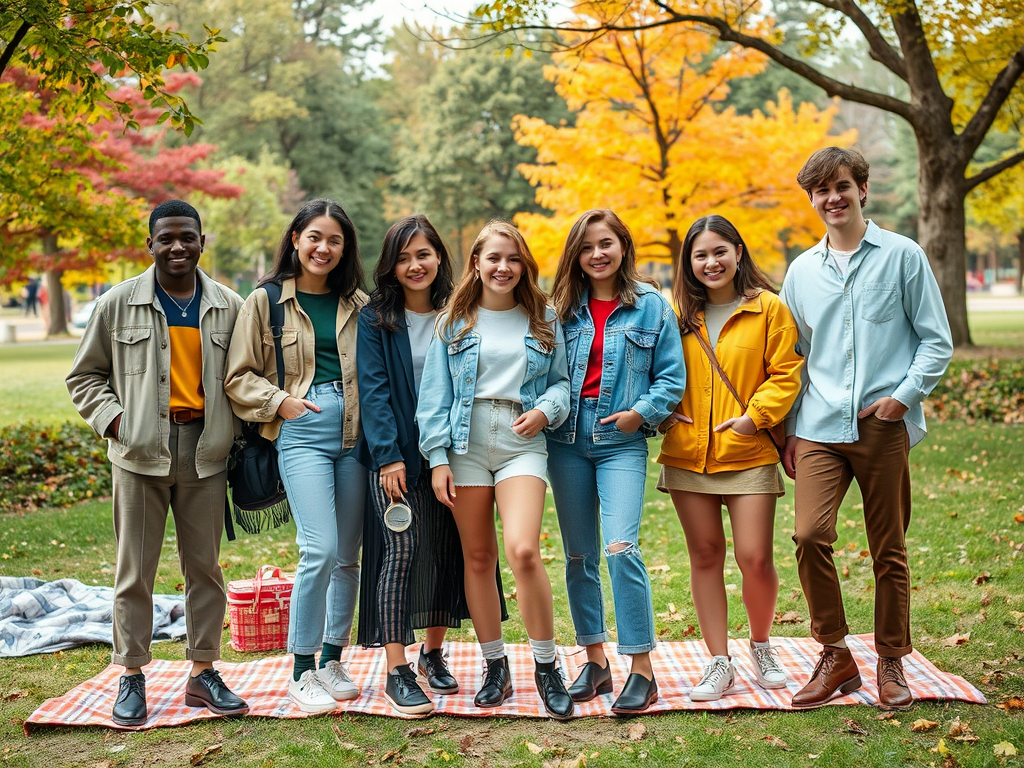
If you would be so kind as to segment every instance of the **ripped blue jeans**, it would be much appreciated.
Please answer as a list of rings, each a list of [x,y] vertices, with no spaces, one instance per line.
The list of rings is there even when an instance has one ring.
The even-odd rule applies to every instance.
[[[638,543],[639,530],[643,507],[648,450],[646,440],[639,432],[627,443],[595,443],[593,439],[594,425],[598,417],[595,399],[583,399],[580,404],[576,441],[570,444],[548,440],[548,470],[566,556],[566,583],[570,607],[579,645],[592,645],[607,640],[599,567],[602,550],[605,554],[612,588],[619,653],[629,655],[651,651],[655,646],[654,624],[650,582]]]

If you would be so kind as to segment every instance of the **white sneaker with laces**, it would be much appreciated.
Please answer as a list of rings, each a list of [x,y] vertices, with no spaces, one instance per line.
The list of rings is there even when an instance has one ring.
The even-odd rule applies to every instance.
[[[764,689],[778,689],[785,688],[789,679],[787,672],[780,664],[774,648],[769,645],[759,646],[750,641],[750,651],[756,675],[758,685]]]
[[[733,687],[735,680],[735,672],[731,660],[726,656],[714,656],[711,661],[704,669],[702,677],[698,684],[690,691],[690,699],[694,701],[714,701],[720,699],[722,695]]]
[[[315,671],[324,687],[334,700],[343,701],[357,698],[360,694],[360,689],[352,680],[344,663],[340,661],[328,661],[324,667]]]
[[[316,713],[326,712],[335,709],[337,704],[335,700],[325,687],[315,670],[305,670],[297,681],[290,677],[288,688],[288,698],[305,712]]]

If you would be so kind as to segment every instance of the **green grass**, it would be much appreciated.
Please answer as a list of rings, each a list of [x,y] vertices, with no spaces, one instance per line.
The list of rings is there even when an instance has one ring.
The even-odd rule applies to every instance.
[[[1024,312],[978,312],[969,313],[969,324],[973,341],[976,345],[986,347],[1015,348],[1024,348]]]
[[[294,721],[252,719],[208,722],[127,735],[97,728],[41,730],[26,740],[20,723],[46,698],[59,695],[102,670],[109,661],[109,647],[96,646],[0,662],[0,738],[5,766],[88,766],[181,765],[213,743],[223,745],[203,766],[378,765],[390,750],[405,748],[390,764],[443,766],[554,766],[583,754],[589,766],[761,765],[780,766],[1004,766],[1024,765],[1023,759],[995,757],[994,746],[1007,740],[1024,754],[1024,713],[996,708],[993,704],[1024,695],[1024,526],[1013,519],[1024,507],[1024,425],[936,425],[930,438],[912,452],[915,514],[907,540],[911,557],[914,645],[940,668],[966,677],[988,696],[990,706],[926,703],[891,720],[879,720],[877,710],[866,707],[830,707],[803,713],[746,711],[718,714],[675,713],[626,721],[590,717],[563,724],[540,720],[434,718],[413,724],[389,718],[345,715]],[[0,525],[0,575],[74,576],[87,583],[112,584],[113,549],[109,502],[94,501],[64,510],[46,510],[24,517],[6,516]],[[652,463],[641,543],[652,578],[656,614],[665,614],[673,602],[682,620],[655,619],[661,640],[682,640],[696,620],[689,597],[689,576],[683,536],[667,497],[652,489],[656,468]],[[870,558],[859,556],[866,547],[859,495],[853,489],[840,512],[837,565],[849,569],[843,584],[848,617],[854,633],[871,631],[873,586]],[[298,559],[291,526],[276,532],[223,544],[222,557],[226,580],[247,577],[266,561],[293,568]],[[782,584],[778,610],[798,612],[803,622],[775,626],[775,635],[807,636],[806,607],[797,580],[791,535],[793,524],[791,494],[780,500],[774,542]],[[563,557],[554,514],[545,517],[544,549],[556,596],[556,633],[561,643],[571,642],[573,632],[564,594]],[[181,583],[170,527],[157,578],[157,592],[174,592]],[[969,723],[979,741],[964,744],[944,738],[952,758],[933,752],[956,716]],[[730,596],[730,623],[737,638],[746,636],[745,618],[738,592]],[[183,643],[154,644],[159,658],[183,659]],[[525,639],[514,604],[505,635],[511,642]],[[917,718],[939,722],[937,729],[919,734],[909,728]],[[627,730],[637,722],[648,729],[642,741],[630,741]],[[234,661],[251,658],[231,651],[225,634],[224,659]],[[970,634],[967,643],[947,648],[943,639]],[[739,572],[730,556],[728,581],[739,582]],[[436,729],[428,735],[407,735],[414,726]],[[468,628],[451,634],[452,639],[472,639]],[[541,754],[530,752],[526,742],[541,746]]]
[[[0,370],[4,371],[0,379],[0,425],[36,419],[45,424],[54,424],[67,420],[79,418],[68,393],[64,381],[71,368],[77,347],[75,343],[50,342],[28,344],[0,345]]]

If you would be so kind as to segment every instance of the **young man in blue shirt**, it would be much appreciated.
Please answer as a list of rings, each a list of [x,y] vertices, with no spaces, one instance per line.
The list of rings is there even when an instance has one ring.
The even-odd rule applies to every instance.
[[[815,152],[796,177],[827,229],[826,237],[791,263],[780,294],[797,320],[800,352],[805,358],[802,391],[787,420],[787,439],[783,457],[784,469],[796,480],[795,505],[798,572],[810,611],[812,635],[824,646],[809,683],[792,698],[794,707],[813,708],[862,686],[857,664],[846,645],[847,625],[833,554],[838,510],[852,479],[856,479],[864,497],[865,528],[874,567],[875,589],[874,625],[880,709],[907,709],[914,703],[903,672],[902,657],[910,653],[910,581],[905,539],[911,513],[908,450],[926,435],[922,403],[943,374],[952,354],[951,335],[938,286],[923,250],[913,240],[882,229],[862,216],[868,192],[868,163],[858,152],[832,147]]]

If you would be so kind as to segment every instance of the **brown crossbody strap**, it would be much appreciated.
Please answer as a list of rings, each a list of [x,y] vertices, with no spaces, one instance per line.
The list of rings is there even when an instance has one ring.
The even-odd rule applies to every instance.
[[[722,381],[742,408],[745,414],[747,405],[740,396],[720,365],[715,354],[713,349],[708,341],[700,334],[699,330],[693,330],[692,332],[707,356],[712,367]]]

